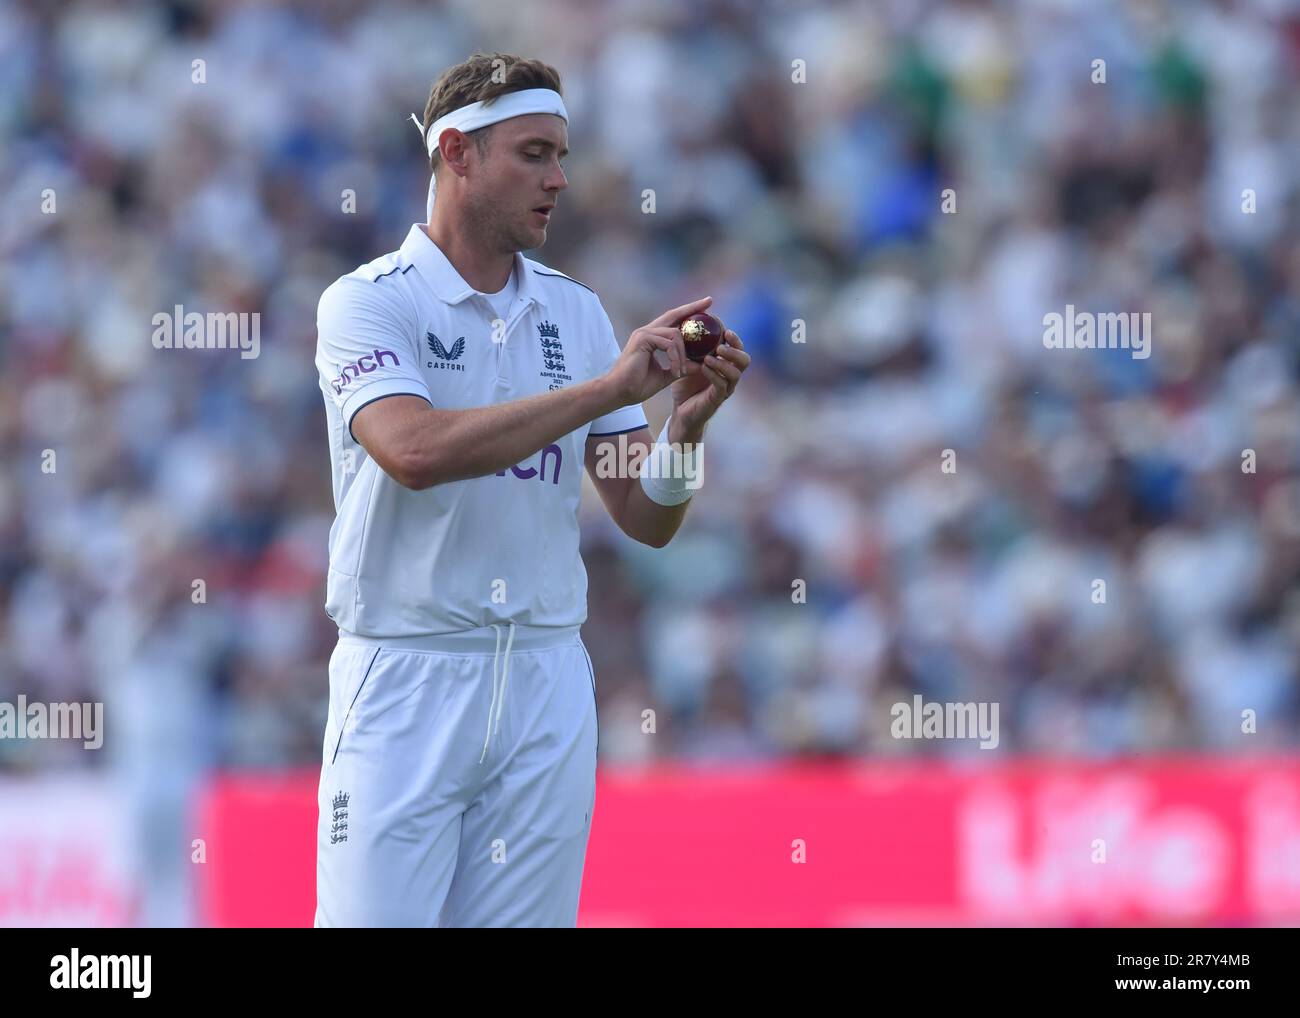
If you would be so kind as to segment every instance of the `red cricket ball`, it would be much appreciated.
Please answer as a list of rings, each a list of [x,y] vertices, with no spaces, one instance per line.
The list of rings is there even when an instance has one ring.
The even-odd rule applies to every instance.
[[[683,340],[687,357],[694,362],[703,362],[708,355],[713,353],[723,340],[725,327],[717,317],[707,312],[697,312],[684,319],[678,327]]]

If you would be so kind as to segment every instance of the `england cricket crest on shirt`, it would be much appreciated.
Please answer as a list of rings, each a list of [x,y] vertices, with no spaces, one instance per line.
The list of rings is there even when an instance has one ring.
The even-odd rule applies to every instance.
[[[347,841],[348,819],[348,807],[351,796],[341,790],[333,799],[333,822],[331,828],[331,844],[336,844]]]
[[[542,349],[544,368],[540,373],[541,377],[552,380],[551,389],[559,388],[562,383],[572,381],[571,377],[566,371],[563,346],[560,340],[558,325],[544,321],[538,324],[539,337]]]

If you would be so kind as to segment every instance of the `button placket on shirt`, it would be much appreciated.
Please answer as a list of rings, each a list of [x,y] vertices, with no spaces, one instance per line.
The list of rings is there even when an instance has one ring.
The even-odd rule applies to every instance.
[[[496,383],[499,387],[510,388],[510,382],[504,372],[506,355],[505,350],[511,333],[517,326],[520,320],[526,317],[524,313],[528,306],[528,302],[516,299],[516,303],[512,308],[500,343],[493,343],[497,348],[497,358]],[[496,317],[495,311],[490,311],[492,322]]]

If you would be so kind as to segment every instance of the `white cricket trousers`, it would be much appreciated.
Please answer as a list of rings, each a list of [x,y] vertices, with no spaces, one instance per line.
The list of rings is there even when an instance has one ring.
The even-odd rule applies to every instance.
[[[395,639],[370,639],[342,633],[330,662],[330,699],[318,796],[316,927],[574,927],[595,795],[597,736],[594,672],[577,627],[545,628],[505,624],[448,635]]]

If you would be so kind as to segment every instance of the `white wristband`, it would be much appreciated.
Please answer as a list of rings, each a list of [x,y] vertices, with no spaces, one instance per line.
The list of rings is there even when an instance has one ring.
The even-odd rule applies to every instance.
[[[665,423],[650,452],[642,462],[640,470],[640,483],[647,496],[655,503],[666,506],[675,506],[686,502],[703,483],[703,443],[675,447],[668,442],[669,421]]]

